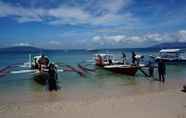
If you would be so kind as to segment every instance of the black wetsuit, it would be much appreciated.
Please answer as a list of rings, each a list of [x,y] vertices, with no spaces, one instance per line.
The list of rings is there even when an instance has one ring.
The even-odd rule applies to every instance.
[[[126,60],[126,56],[124,52],[122,52],[123,62],[123,64],[127,63],[125,62]]]
[[[165,81],[166,67],[165,63],[161,61],[158,63],[158,70],[159,76],[159,80],[164,82]]]
[[[154,77],[154,63],[150,61],[149,60],[149,65],[148,63],[149,69],[149,77]]]
[[[49,70],[48,74],[49,72],[48,86],[49,91],[53,91],[53,90],[57,91],[58,87],[57,89],[57,74],[55,70],[53,69],[51,70],[50,68]]]
[[[135,52],[132,52],[132,64],[135,64],[136,60],[136,56],[135,58],[136,55]]]

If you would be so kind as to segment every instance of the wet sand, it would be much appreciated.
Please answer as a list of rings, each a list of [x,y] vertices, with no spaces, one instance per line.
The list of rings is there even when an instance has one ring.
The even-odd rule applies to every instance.
[[[186,118],[186,94],[180,91],[182,86],[185,82],[185,80],[171,80],[163,84],[158,82],[154,82],[150,84],[146,81],[142,82],[140,86],[134,86],[126,87],[126,91],[115,91],[119,89],[116,89],[110,92],[113,94],[104,94],[98,93],[100,94],[83,93],[87,95],[83,96],[79,95],[80,96],[74,97],[77,95],[71,96],[67,93],[63,93],[62,91],[50,93],[42,93],[44,94],[37,93],[33,94],[34,98],[39,98],[36,100],[31,99],[23,102],[11,103],[7,104],[5,103],[0,105],[0,118],[37,118],[35,117],[44,118],[75,118],[73,117],[80,118],[125,118],[123,117],[132,118],[137,118],[135,117],[142,118]]]

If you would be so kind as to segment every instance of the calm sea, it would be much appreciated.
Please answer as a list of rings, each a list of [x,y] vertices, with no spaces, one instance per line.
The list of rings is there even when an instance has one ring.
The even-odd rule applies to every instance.
[[[160,90],[159,85],[154,84],[153,85],[153,81],[148,80],[152,78],[143,77],[145,76],[138,71],[136,76],[134,77],[124,75],[114,74],[110,72],[103,70],[99,69],[94,72],[87,72],[86,77],[82,77],[74,72],[69,72],[59,73],[58,78],[58,83],[61,88],[62,89],[58,91],[63,94],[64,98],[69,99],[78,99],[84,97],[107,96],[111,96],[114,94],[118,95],[121,94],[129,94],[133,92],[137,89],[140,90],[137,92],[141,92],[145,89],[142,89],[144,86],[153,91],[157,89]],[[0,99],[1,99],[0,103],[14,103],[22,101],[31,101],[37,99],[43,93],[47,93],[47,86],[42,86],[33,81],[33,73],[25,73],[23,74],[9,74],[6,76],[0,78]],[[89,64],[88,68],[94,68],[93,62],[93,58],[96,52],[80,51],[57,51],[55,52],[44,52],[50,59],[52,61],[58,63],[68,64],[77,67],[78,64],[85,64],[83,65]],[[1,59],[0,64],[0,69],[8,65],[15,64],[22,64],[28,61],[28,53],[1,53],[0,56]],[[167,65],[167,80],[179,80],[186,79],[186,66],[182,65]],[[157,55],[157,52],[137,52],[145,56],[145,60],[148,59],[148,55]],[[116,51],[110,51],[109,53],[115,54],[119,57],[122,52]],[[23,70],[27,68],[16,67],[10,71]],[[125,53],[130,61],[131,54],[130,52]],[[35,53],[34,56],[39,54]],[[154,76],[157,77],[157,75]]]

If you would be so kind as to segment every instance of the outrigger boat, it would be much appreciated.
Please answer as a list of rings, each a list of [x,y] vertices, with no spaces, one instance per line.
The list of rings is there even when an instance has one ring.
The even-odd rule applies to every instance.
[[[103,67],[107,65],[116,64],[123,64],[123,62],[118,60],[114,60],[114,56],[112,54],[108,54],[100,53],[102,54],[97,54],[95,55],[96,65],[100,67]]]
[[[25,63],[21,63],[13,64],[6,66],[2,68],[0,68],[0,78],[8,75],[9,74],[24,74],[29,73],[33,74],[34,78],[33,76],[33,80],[42,85],[44,85],[46,84],[49,77],[49,75],[48,70],[49,72],[49,67],[51,64],[49,66],[49,61],[47,57],[45,56],[37,56],[31,57],[33,56],[29,55],[29,61]],[[74,67],[70,65],[67,65],[63,63],[58,62],[60,63],[55,64],[51,63],[56,67],[56,72],[74,72],[78,74],[82,77],[85,77],[87,72],[95,72],[95,69],[91,69],[86,67],[86,66],[79,64],[78,67]],[[17,68],[18,67],[22,70],[17,70]],[[11,70],[14,69],[16,70]]]
[[[32,58],[30,54],[29,57],[29,62],[24,63],[23,65],[17,64],[9,65],[1,69],[0,70],[0,77],[6,76],[8,74],[19,74],[32,73],[34,74],[34,78],[33,79],[38,83],[42,85],[45,85],[49,76],[48,73],[49,61],[47,57],[45,56],[35,56]],[[14,70],[12,71],[10,70],[17,67],[22,68],[21,70]],[[63,72],[63,70],[58,70],[58,72],[61,71]]]
[[[184,51],[180,49],[162,49],[161,51],[160,49],[159,56],[158,55],[155,59],[156,61],[163,60],[165,63],[170,64],[186,64],[186,57],[183,56]]]
[[[96,54],[96,66],[101,67],[106,70],[108,70],[112,72],[117,73],[128,75],[133,76],[135,75],[139,67],[137,65],[127,64],[126,64],[121,61],[117,61],[113,60],[113,55],[109,54]]]
[[[115,73],[126,74],[127,75],[134,76],[136,73],[138,69],[138,67],[134,65],[119,65],[115,64],[117,65],[108,65],[104,66],[104,69],[111,71]]]

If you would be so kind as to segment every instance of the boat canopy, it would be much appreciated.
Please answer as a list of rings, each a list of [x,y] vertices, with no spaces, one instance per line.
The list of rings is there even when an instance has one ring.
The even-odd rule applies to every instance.
[[[183,50],[179,49],[163,49],[161,50],[160,51],[160,58],[171,59],[178,59],[182,58],[182,56]]]
[[[96,54],[96,56],[102,56],[100,57],[110,56],[114,56],[111,54],[99,53],[101,54]]]
[[[184,52],[180,49],[164,49],[160,50],[160,53],[180,53]]]
[[[112,59],[113,59],[113,55],[112,54],[108,54],[102,53],[100,54],[96,54],[96,58],[99,57],[100,57],[105,60]]]

